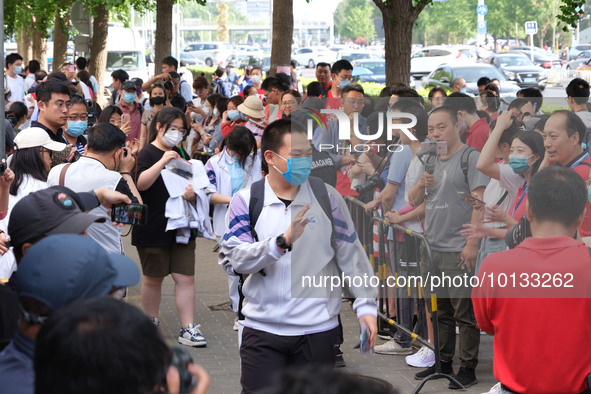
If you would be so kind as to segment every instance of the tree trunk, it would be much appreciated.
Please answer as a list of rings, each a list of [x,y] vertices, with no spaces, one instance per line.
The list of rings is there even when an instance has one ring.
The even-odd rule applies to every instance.
[[[293,31],[293,0],[273,0],[273,15],[272,38],[272,49],[271,54],[269,75],[275,75],[277,71],[277,67],[285,66],[289,67],[291,59],[291,51]]]
[[[36,30],[35,29],[33,37],[32,57],[40,62],[41,69],[48,70],[47,53],[47,39],[42,36],[40,31]]]
[[[384,3],[380,0],[374,0],[374,1],[382,13],[385,33],[385,39],[386,79],[386,84],[390,86],[396,83],[409,84],[411,80],[411,58],[412,32],[416,19],[425,6],[420,3],[414,8],[410,0],[392,0],[388,3]]]
[[[64,4],[64,8],[69,10],[62,18],[59,6],[56,11],[55,18],[53,43],[54,41],[53,54],[53,58],[54,70],[58,71],[58,68],[67,61],[67,44],[69,35],[70,21],[70,15],[69,11],[70,3],[69,1]]]
[[[171,55],[171,49],[173,34],[172,30],[173,10],[174,0],[157,0],[156,21],[155,59],[154,57],[155,65],[155,74],[158,74],[160,69],[161,63],[164,58]]]
[[[95,96],[95,100],[101,105],[104,104],[104,84],[107,61],[107,50],[108,28],[109,12],[106,8],[104,2],[95,8],[96,15],[93,20],[93,32],[90,53],[89,70],[90,74],[95,76],[99,85],[99,93]]]
[[[24,57],[24,64],[28,64],[29,61],[35,59],[33,58],[32,43],[32,38],[27,29],[23,27],[18,35],[17,46],[17,50],[20,55]]]

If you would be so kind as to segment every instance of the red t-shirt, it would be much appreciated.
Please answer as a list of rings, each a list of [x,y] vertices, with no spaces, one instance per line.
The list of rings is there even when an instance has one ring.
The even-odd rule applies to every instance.
[[[587,200],[586,207],[586,211],[584,219],[582,224],[579,230],[581,237],[586,237],[591,236],[591,204]],[[591,171],[591,158],[586,158],[588,159],[584,160],[572,169],[583,178],[584,182],[589,179],[589,175]]]
[[[485,331],[494,334],[494,348],[493,371],[496,379],[513,391],[520,393],[579,393],[587,389],[586,377],[591,371],[591,338],[591,259],[587,246],[571,237],[564,237],[528,238],[512,250],[492,254],[485,258],[479,270],[480,285],[474,287],[472,295],[475,316],[479,327]],[[549,341],[548,332],[550,315],[552,332],[562,332],[559,342]],[[573,287],[566,288],[553,281],[559,277]],[[539,274],[539,287],[532,287],[537,283],[534,274]],[[525,277],[529,280],[532,286],[526,286]],[[512,286],[514,276],[516,286]]]
[[[527,211],[526,207],[527,203],[527,189],[525,181],[520,187],[510,208],[508,211],[512,218],[518,221]]]
[[[481,152],[485,144],[488,139],[490,132],[490,127],[485,118],[481,118],[474,123],[466,133],[466,145],[470,146]]]

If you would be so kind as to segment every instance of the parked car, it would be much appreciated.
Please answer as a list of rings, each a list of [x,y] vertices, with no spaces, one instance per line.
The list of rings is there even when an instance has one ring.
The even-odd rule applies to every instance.
[[[500,70],[510,81],[515,81],[521,87],[538,87],[541,91],[545,89],[547,81],[547,75],[545,70],[531,62],[530,58],[520,53],[514,53],[506,52],[504,53],[494,54],[481,62],[492,65]]]
[[[344,59],[352,62],[356,60],[363,59],[384,59],[374,51],[364,50],[344,50],[338,52],[337,59],[338,60]]]
[[[185,61],[187,65],[198,66],[202,66],[206,64],[202,61],[203,60],[197,58],[190,53],[192,52],[180,52],[180,61]]]
[[[385,65],[385,59],[364,59],[362,60],[358,60],[353,63],[354,66],[353,73],[354,76],[358,76],[360,82],[373,82],[381,84],[386,84]]]
[[[591,50],[591,44],[577,44],[579,45],[575,45],[570,48],[567,57],[567,61],[573,60],[580,52],[587,50]]]
[[[232,63],[237,68],[242,69],[247,66],[251,66],[260,65],[261,61],[261,57],[248,55],[239,55],[233,54],[228,57],[226,61],[226,65]]]
[[[336,52],[329,50],[331,49],[320,47],[306,47],[300,49],[293,54],[291,59],[295,59],[301,67],[305,67],[314,68],[319,62],[334,63],[336,60]]]
[[[514,97],[516,93],[520,88],[515,82],[507,80],[503,73],[493,66],[487,64],[477,63],[472,65],[445,64],[438,67],[431,73],[423,79],[422,87],[429,90],[435,87],[440,87],[451,92],[451,83],[455,78],[460,77],[464,78],[467,85],[466,89],[468,94],[477,95],[478,91],[477,80],[485,76],[491,79],[498,79],[501,85],[500,92],[501,98],[505,101],[511,101],[507,97]]]
[[[559,59],[556,55],[550,54],[543,51],[542,52],[534,50],[533,57],[533,63],[538,66],[547,69],[561,69],[563,65],[563,61]],[[520,53],[526,56],[531,59],[531,49],[512,49],[505,53]]]
[[[233,50],[229,43],[223,42],[202,42],[200,43],[196,43],[190,44],[183,49],[184,52],[188,52],[194,57],[203,61],[207,66],[212,67],[217,65],[224,66],[227,58],[232,54]]]
[[[459,50],[443,46],[430,46],[421,49],[411,55],[411,74],[415,79],[419,79],[429,74],[441,64],[464,63],[471,63],[475,61],[470,58],[465,57]]]
[[[581,52],[576,56],[576,57],[567,63],[566,69],[569,70],[575,70],[577,69],[588,61],[591,57],[591,50],[586,50]]]
[[[263,57],[264,53],[262,49],[259,48],[261,47],[249,45],[237,45],[235,46],[234,47],[234,54],[239,58],[249,56],[255,57],[259,59]]]

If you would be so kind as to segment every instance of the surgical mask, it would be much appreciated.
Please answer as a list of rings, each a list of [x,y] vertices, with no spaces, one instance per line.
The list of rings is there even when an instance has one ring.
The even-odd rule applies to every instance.
[[[463,88],[459,90],[459,93],[465,94],[467,93],[466,88]]]
[[[215,117],[219,117],[219,115],[220,115],[218,110],[216,107],[213,112],[213,116]]]
[[[312,161],[312,157],[302,157],[286,159],[274,152],[273,153],[287,162],[288,167],[286,172],[282,172],[278,170],[276,166],[273,166],[277,171],[281,173],[286,180],[291,184],[295,186],[303,184],[307,180],[309,176],[311,171]]]
[[[211,114],[211,109],[212,108],[203,106],[202,108],[206,116],[210,116]]]
[[[15,71],[14,69],[15,74],[20,74],[23,70],[22,66],[19,66],[15,67]]]
[[[243,121],[247,121],[247,120],[244,114],[242,113],[240,113],[240,117]]]
[[[171,148],[179,144],[183,139],[183,133],[179,130],[174,129],[170,129],[166,131],[164,137],[163,135],[163,140],[164,144]]]
[[[251,79],[254,84],[257,84],[261,82],[261,76],[259,75],[253,75],[252,74]]]
[[[351,83],[351,80],[342,80],[344,81],[340,81],[339,88],[342,89]]]
[[[67,133],[74,137],[78,137],[78,136],[82,135],[87,128],[87,121],[68,121]]]
[[[233,70],[233,68],[229,67],[227,69],[228,74],[229,72],[230,74]]]
[[[228,110],[228,114],[227,112],[228,117],[231,121],[235,121],[241,118],[241,116],[240,111],[236,110]]]
[[[516,174],[522,174],[526,173],[530,170],[531,166],[528,162],[528,159],[534,155],[530,156],[519,154],[513,154],[509,156],[509,164],[510,166]]]
[[[154,96],[150,99],[151,105],[160,105],[164,104],[165,100],[165,97],[161,96]]]
[[[124,101],[129,104],[134,102],[136,98],[136,93],[130,92],[125,92],[123,98]]]

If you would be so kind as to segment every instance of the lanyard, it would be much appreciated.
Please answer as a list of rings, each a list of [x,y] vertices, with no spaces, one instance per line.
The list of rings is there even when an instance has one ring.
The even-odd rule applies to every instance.
[[[513,213],[512,214],[513,219],[517,209],[523,200],[527,192],[529,185],[526,186],[527,181],[524,181],[523,186],[522,184],[523,192],[517,203],[514,207]]]

